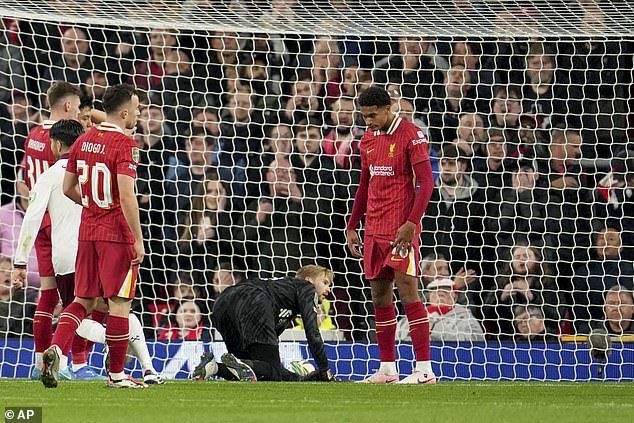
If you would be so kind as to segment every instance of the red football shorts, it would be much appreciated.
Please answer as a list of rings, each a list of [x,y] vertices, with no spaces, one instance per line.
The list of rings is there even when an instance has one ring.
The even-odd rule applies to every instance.
[[[52,258],[51,223],[49,215],[47,211],[44,215],[41,226],[38,232],[34,243],[38,265],[38,270],[40,277],[51,277],[55,276],[55,271],[53,265]]]
[[[84,298],[93,298],[100,297],[109,298],[115,296],[130,299],[134,298],[138,273],[138,266],[132,266],[131,262],[135,255],[133,245],[129,244],[104,241],[79,241],[78,246],[75,277],[75,295]]]
[[[407,275],[417,277],[420,275],[419,266],[420,253],[419,252],[419,234],[415,233],[413,245],[406,257],[402,257],[398,254],[392,255],[392,243],[395,237],[389,237],[378,235],[366,235],[364,238],[364,271],[366,279],[371,280],[381,279],[390,280],[394,280],[394,269]]]

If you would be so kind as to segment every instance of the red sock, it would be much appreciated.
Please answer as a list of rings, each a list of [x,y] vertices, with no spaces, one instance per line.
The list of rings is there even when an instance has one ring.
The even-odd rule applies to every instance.
[[[392,305],[385,307],[375,307],[376,333],[381,362],[395,362],[395,337],[397,324],[396,317],[396,313],[394,305]]]
[[[55,333],[51,342],[51,344],[60,347],[62,354],[67,356],[71,347],[73,339],[76,335],[76,331],[82,321],[86,315],[86,309],[79,303],[73,302],[62,311]]]
[[[421,301],[405,305],[403,306],[409,322],[409,330],[412,343],[416,356],[417,361],[430,361],[430,333],[429,320],[426,308],[423,305]]]
[[[105,313],[98,311],[93,311],[91,314],[91,319],[97,322],[98,323],[103,324],[107,317],[107,313]],[[95,344],[91,341],[85,340],[85,344],[86,360],[87,358],[88,352],[93,348],[91,347]],[[74,348],[73,346],[73,362],[74,360]]]
[[[35,352],[42,352],[48,348],[51,344],[52,332],[52,323],[53,313],[60,299],[57,289],[53,289],[41,290],[39,300],[34,314],[33,329],[35,348]]]
[[[73,365],[82,364],[87,364],[88,358],[88,341],[76,334],[73,339],[71,345],[72,359]]]
[[[129,328],[128,317],[122,317],[110,315],[108,318],[106,329],[106,340],[110,353],[110,364],[109,373],[118,373],[123,372],[124,368],[129,336],[128,334]]]

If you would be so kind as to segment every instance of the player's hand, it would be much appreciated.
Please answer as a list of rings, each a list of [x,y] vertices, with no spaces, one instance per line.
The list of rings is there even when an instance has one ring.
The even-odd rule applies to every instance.
[[[131,263],[134,266],[140,265],[143,260],[145,253],[143,241],[135,241],[134,245],[135,255]]]
[[[461,289],[463,288],[477,279],[477,275],[474,269],[465,270],[463,266],[456,274],[454,278],[454,285],[455,289]]]
[[[358,235],[356,230],[352,230],[348,229],[346,232],[346,236],[347,244],[348,248],[352,254],[353,257],[362,258],[364,257],[361,251],[362,243]]]
[[[335,382],[336,379],[330,369],[321,371],[316,370],[302,377],[301,381],[308,382]]]
[[[393,255],[399,254],[402,256],[407,256],[412,246],[416,228],[416,224],[412,222],[407,221],[398,229],[395,240],[392,244],[393,249],[392,252]]]
[[[21,289],[26,285],[26,281],[27,273],[26,268],[14,267],[11,273],[11,278],[12,286],[17,289]]]

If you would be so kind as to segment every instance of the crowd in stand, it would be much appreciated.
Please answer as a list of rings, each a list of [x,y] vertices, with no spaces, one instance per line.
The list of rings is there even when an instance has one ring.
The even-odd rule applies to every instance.
[[[632,42],[591,38],[557,41],[400,38],[358,38],[168,30],[161,28],[130,31],[95,25],[87,27],[4,19],[0,34],[0,136],[2,144],[2,207],[0,211],[0,256],[11,257],[26,204],[18,169],[28,129],[46,117],[43,94],[54,79],[76,83],[99,110],[106,85],[129,81],[144,93],[143,110],[135,136],[141,149],[137,188],[148,255],[141,272],[137,306],[150,335],[160,339],[210,339],[208,314],[216,293],[248,276],[281,277],[310,262],[332,267],[336,274],[331,314],[348,339],[371,339],[367,296],[360,265],[345,249],[344,231],[360,170],[359,143],[365,127],[355,104],[359,92],[375,83],[386,87],[394,99],[393,111],[420,126],[427,135],[436,184],[422,227],[423,289],[430,312],[433,340],[548,339],[564,334],[584,333],[600,325],[613,334],[634,333],[632,285],[634,276],[634,153],[628,150],[632,117]],[[10,293],[4,258],[0,262],[0,310],[33,311],[12,305],[32,297],[31,292]],[[0,317],[0,333],[29,331],[17,318]],[[34,260],[30,272],[37,275]]]

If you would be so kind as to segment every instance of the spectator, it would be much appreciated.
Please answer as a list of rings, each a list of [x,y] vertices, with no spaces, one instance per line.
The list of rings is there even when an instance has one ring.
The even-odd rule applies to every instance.
[[[69,27],[62,32],[61,45],[61,53],[54,54],[51,58],[51,65],[45,71],[40,92],[45,93],[52,82],[61,80],[73,84],[80,85],[87,81],[90,73],[91,64],[89,60],[90,54],[90,46],[86,32],[82,29],[77,27]]]
[[[634,300],[631,288],[627,289],[619,285],[610,288],[605,295],[604,313],[605,317],[604,324],[609,334],[618,335],[634,334]]]
[[[438,279],[447,279],[451,277],[450,265],[443,255],[429,254],[421,259],[421,271],[423,287],[426,288],[429,284]],[[475,270],[466,270],[462,267],[455,275],[453,278],[453,287],[457,290],[463,289],[477,278]]]
[[[93,98],[94,106],[97,110],[103,110],[102,103],[102,99],[106,89],[108,86],[108,81],[105,73],[103,70],[96,68],[91,71],[87,78],[83,87],[84,94],[89,97]]]
[[[177,47],[178,41],[178,34],[176,31],[159,28],[154,28],[150,31],[147,57],[144,61],[140,61],[135,65],[128,82],[132,84],[139,89],[148,90],[156,89],[160,84],[162,79],[165,74],[165,67],[167,55]]]
[[[178,245],[179,249],[178,257],[181,268],[187,268],[203,270],[214,268],[222,257],[230,258],[236,253],[231,243],[231,235],[232,217],[230,209],[230,201],[226,194],[226,190],[215,171],[209,171],[192,198],[191,209],[184,223]]]
[[[401,37],[398,42],[398,53],[391,56],[377,63],[374,72],[374,79],[376,83],[393,83],[400,84],[403,97],[414,103],[415,109],[421,111],[429,109],[429,103],[432,98],[432,86],[443,79],[443,71],[436,65],[434,55],[435,49],[431,41],[420,37]]]
[[[18,180],[15,185],[16,194],[13,201],[1,207],[0,208],[0,256],[12,258],[17,247],[20,230],[28,203],[29,192],[24,182]],[[34,249],[32,249],[29,258],[27,269],[27,287],[38,289],[40,284],[38,269],[38,264]]]
[[[489,126],[493,128],[499,128],[504,134],[509,142],[509,154],[517,156],[520,142],[519,139],[520,117],[522,113],[521,92],[519,88],[515,86],[498,86],[494,88],[494,95],[492,100],[491,113],[489,117]]]
[[[0,180],[0,204],[5,204],[14,200],[14,182],[18,175],[18,165],[23,160],[25,142],[29,132],[29,124],[33,122],[29,102],[28,97],[22,92],[14,90],[10,95],[11,102],[7,104],[0,104],[0,174],[3,176]]]
[[[468,156],[473,156],[477,154],[475,147],[478,141],[480,141],[484,134],[484,125],[482,117],[478,113],[472,112],[464,113],[459,117],[459,124],[457,130],[457,137],[454,142]]]
[[[245,273],[231,262],[223,261],[218,264],[214,269],[213,284],[213,289],[212,298],[223,292],[227,288],[236,284],[246,279]]]
[[[149,97],[153,103],[162,105],[166,121],[165,124],[169,125],[174,133],[181,120],[182,121],[188,120],[189,109],[195,105],[205,103],[204,95],[205,85],[205,81],[193,74],[191,59],[185,51],[176,49],[172,49],[166,53],[163,65],[163,76],[156,82],[152,84]]]
[[[461,113],[476,111],[473,99],[466,97],[471,87],[470,73],[461,65],[454,65],[447,72],[444,78],[442,85],[436,86],[433,100],[430,102],[429,119],[429,123],[431,142],[437,145],[453,141],[456,136],[456,132],[459,125],[459,117]]]
[[[323,112],[324,106],[321,95],[319,84],[313,81],[310,74],[304,73],[299,75],[293,84],[290,95],[283,109],[283,114],[286,119],[295,124],[303,120],[307,120],[310,114],[314,114]]]
[[[538,184],[543,177],[536,170],[536,165],[534,161],[525,158],[512,160],[505,168],[511,180],[500,180],[498,186],[492,186],[486,206],[487,218],[485,225],[488,232],[492,237],[490,241],[493,245],[512,247],[519,239],[528,239],[534,243],[543,243],[545,234],[546,204],[548,200],[548,192]]]
[[[354,160],[358,157],[359,151],[359,141],[363,131],[355,125],[354,117],[355,107],[355,100],[351,97],[341,97],[331,104],[331,120],[333,124],[332,128],[327,132],[321,144],[325,154],[332,158],[338,169],[349,169],[355,166]]]
[[[549,145],[536,145],[534,152],[527,152],[525,156],[530,157],[534,155],[538,173],[548,177],[538,179],[538,186],[547,189],[548,197],[546,204],[546,259],[557,264],[558,274],[566,278],[571,276],[574,263],[588,260],[588,253],[591,242],[591,226],[590,222],[592,214],[591,206],[593,195],[591,188],[593,183],[587,174],[582,173],[578,161],[582,139],[579,130],[555,128],[551,131],[552,139]]]
[[[173,341],[177,340],[190,341],[198,341],[211,342],[211,336],[205,328],[203,317],[200,308],[193,299],[183,299],[179,305],[173,318],[169,325],[161,330],[158,340],[164,340]]]
[[[457,302],[459,295],[451,279],[444,278],[435,280],[428,285],[424,294],[427,303],[426,307],[429,314],[430,326],[430,340],[438,342],[484,342],[484,336],[481,324],[471,313],[468,307]],[[408,319],[400,319],[397,329],[397,338],[405,341],[410,341]]]
[[[11,281],[11,271],[12,267],[11,258],[4,256],[0,256],[0,335],[4,338],[20,337],[24,335],[32,335],[32,317],[35,312],[36,297],[35,290],[25,289],[27,288],[18,289],[12,288]]]
[[[244,210],[251,199],[256,198],[260,195],[259,184],[261,180],[260,174],[261,168],[260,154],[262,150],[263,126],[263,118],[260,110],[254,109],[252,101],[254,96],[247,90],[243,90],[228,95],[228,106],[225,113],[221,117],[220,135],[217,154],[218,173],[227,190],[227,194],[232,200],[234,210]]]
[[[555,283],[554,274],[548,263],[544,262],[540,249],[523,241],[518,241],[506,254],[500,253],[503,258],[500,262],[500,266],[496,278],[497,289],[492,290],[486,298],[483,313],[488,334],[504,337],[512,337],[515,332],[513,325],[513,308],[518,305],[535,305],[542,308],[542,312],[545,317],[548,333],[556,333],[563,310],[565,303],[559,293]]]
[[[548,331],[549,327],[542,311],[540,307],[532,305],[518,305],[513,310],[513,325],[515,329],[515,341],[532,342],[539,341],[543,342],[555,340],[554,334]]]
[[[585,334],[589,333],[591,322],[600,321],[603,315],[604,292],[618,285],[625,289],[632,290],[634,282],[634,267],[631,262],[622,259],[621,255],[623,250],[619,228],[613,223],[609,223],[596,234],[594,252],[590,261],[577,267],[573,279],[573,305],[574,324],[577,333]]]
[[[523,95],[522,110],[526,113],[538,116],[542,123],[542,128],[549,128],[566,123],[569,118],[580,115],[581,109],[578,101],[579,93],[570,84],[567,78],[562,71],[556,71],[556,52],[550,44],[532,43],[526,59],[525,81],[517,81],[524,86]],[[573,126],[579,126],[580,122],[576,121]]]
[[[167,169],[164,189],[166,194],[165,198],[166,222],[167,226],[165,230],[167,239],[176,241],[179,227],[183,224],[191,207],[192,196],[198,189],[206,174],[211,168],[211,151],[214,140],[201,128],[194,128],[185,143],[185,155],[181,156],[177,154],[169,159],[169,168]]]
[[[334,201],[342,196],[336,194],[335,165],[332,159],[324,153],[321,147],[322,143],[322,136],[321,127],[307,122],[301,122],[296,128],[296,136],[295,151],[290,157],[293,172],[296,176],[297,184],[303,195],[302,206],[304,213],[302,224],[302,236],[316,241],[315,248],[319,257],[331,257],[330,251],[334,229],[332,213],[338,203]]]
[[[261,278],[284,277],[293,269],[300,268],[305,261],[314,261],[316,255],[314,238],[306,236],[312,234],[303,232],[303,194],[297,182],[297,176],[288,159],[279,155],[265,170],[266,194],[259,199],[252,200],[238,225],[234,226],[234,239],[244,244],[246,253],[247,267]]]
[[[483,56],[482,43],[478,42],[471,42],[457,41],[452,46],[452,54],[450,59],[451,65],[462,65],[469,71],[471,80],[476,101],[476,108],[483,113],[488,112],[488,107],[489,99],[493,96],[492,90],[495,80],[495,72],[497,68],[491,59],[492,56]]]
[[[291,153],[292,149],[292,142],[293,134],[291,125],[285,122],[281,122],[276,125],[269,125],[266,131],[266,135],[264,151],[266,153],[272,153],[268,156],[274,156],[278,154],[287,155]]]
[[[434,253],[443,255],[454,265],[479,271],[480,251],[482,244],[483,194],[477,182],[466,173],[468,162],[456,145],[450,144],[442,149],[440,177],[434,188],[430,202],[421,224],[426,230],[428,235],[422,237],[421,244],[424,254]]]
[[[621,235],[623,246],[621,257],[626,260],[634,261],[634,150],[626,149],[615,156],[611,162],[611,171],[603,178],[599,182],[595,193],[594,216],[598,218],[608,218],[620,222],[622,230]]]

